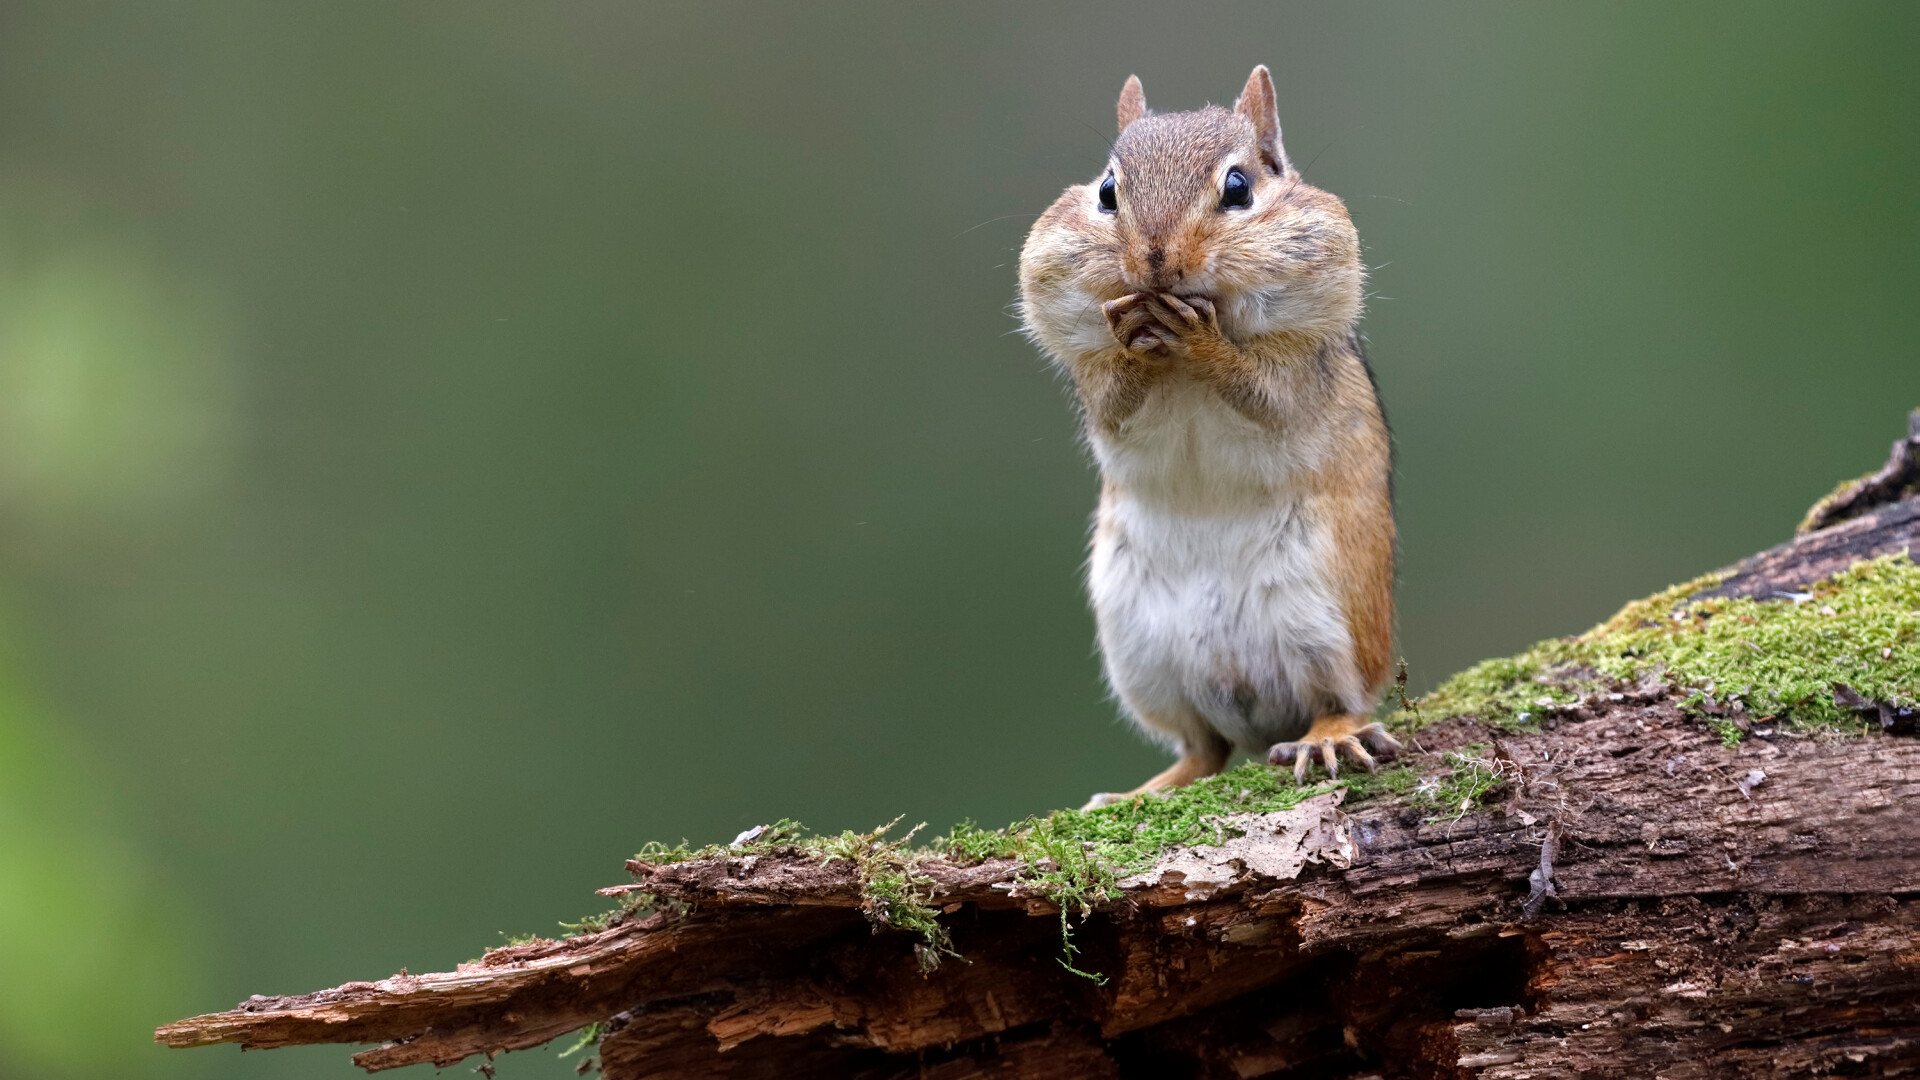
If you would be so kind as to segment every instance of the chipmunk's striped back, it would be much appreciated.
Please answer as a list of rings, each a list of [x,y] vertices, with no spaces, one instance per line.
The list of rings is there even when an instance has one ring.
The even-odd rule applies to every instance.
[[[1257,67],[1235,109],[1149,115],[1137,79],[1130,79],[1120,99],[1121,134],[1105,171],[1091,184],[1071,188],[1035,223],[1021,258],[1022,307],[1028,331],[1073,379],[1103,481],[1088,579],[1108,678],[1122,704],[1144,730],[1180,748],[1181,760],[1139,790],[1155,790],[1219,771],[1234,746],[1293,760],[1301,776],[1314,750],[1333,771],[1336,750],[1373,764],[1359,739],[1395,745],[1368,716],[1389,675],[1394,547],[1390,439],[1357,333],[1364,279],[1356,233],[1340,200],[1305,183],[1284,154],[1269,74]]]

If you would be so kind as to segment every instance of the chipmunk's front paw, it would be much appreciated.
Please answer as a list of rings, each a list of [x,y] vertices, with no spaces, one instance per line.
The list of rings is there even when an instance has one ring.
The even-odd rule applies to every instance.
[[[1161,323],[1184,341],[1220,337],[1221,333],[1216,307],[1206,297],[1196,296],[1183,298],[1170,293],[1163,293],[1156,296],[1161,313]]]
[[[1165,359],[1179,343],[1179,334],[1165,323],[1167,314],[1153,294],[1135,293],[1104,303],[1102,308],[1114,338],[1129,354],[1146,359]]]
[[[1401,744],[1388,733],[1382,724],[1347,715],[1329,715],[1316,719],[1304,737],[1297,741],[1277,743],[1268,751],[1269,764],[1280,765],[1292,760],[1295,783],[1304,783],[1314,753],[1318,752],[1330,779],[1338,777],[1338,756],[1344,754],[1372,773],[1377,761],[1362,742],[1363,738],[1378,753],[1401,750]]]
[[[1146,359],[1161,359],[1205,353],[1212,344],[1223,340],[1215,306],[1206,298],[1197,296],[1183,298],[1170,293],[1135,293],[1104,304],[1103,309],[1114,337],[1129,354]]]

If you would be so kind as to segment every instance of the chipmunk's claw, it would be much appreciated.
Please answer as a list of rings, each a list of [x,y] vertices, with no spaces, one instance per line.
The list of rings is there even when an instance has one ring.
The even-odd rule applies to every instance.
[[[1170,293],[1161,293],[1155,298],[1172,319],[1163,318],[1162,322],[1185,337],[1204,332],[1219,333],[1217,311],[1211,301],[1202,296],[1180,297]]]
[[[1273,744],[1268,753],[1269,764],[1282,765],[1291,760],[1296,784],[1305,783],[1314,752],[1318,752],[1329,779],[1338,779],[1339,755],[1344,754],[1371,773],[1377,769],[1376,757],[1369,753],[1363,739],[1378,753],[1400,750],[1402,745],[1378,722],[1362,723],[1354,717],[1331,716],[1319,718],[1301,740]]]
[[[1103,303],[1102,309],[1114,338],[1128,353],[1164,354],[1175,342],[1174,333],[1166,326],[1152,294],[1134,293]]]
[[[1102,309],[1114,337],[1129,353],[1151,357],[1163,357],[1186,351],[1194,338],[1220,334],[1217,312],[1211,301],[1201,296],[1180,297],[1170,293],[1133,293],[1102,304]]]

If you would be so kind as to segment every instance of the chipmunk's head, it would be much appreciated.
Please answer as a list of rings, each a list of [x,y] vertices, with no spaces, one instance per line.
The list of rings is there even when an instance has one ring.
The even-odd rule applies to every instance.
[[[1191,112],[1152,114],[1137,76],[1127,79],[1118,102],[1119,135],[1105,170],[1090,184],[1072,188],[1036,224],[1023,256],[1023,285],[1030,295],[1056,284],[1102,301],[1141,291],[1203,296],[1213,301],[1229,334],[1248,335],[1279,331],[1334,333],[1348,328],[1359,315],[1364,279],[1357,236],[1341,200],[1304,182],[1283,146],[1273,83],[1266,66],[1255,67],[1232,111],[1214,106]]]

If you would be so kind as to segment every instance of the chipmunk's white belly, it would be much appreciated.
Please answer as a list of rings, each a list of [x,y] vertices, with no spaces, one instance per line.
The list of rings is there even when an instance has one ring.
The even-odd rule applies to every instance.
[[[1295,482],[1302,448],[1256,426],[1200,387],[1176,384],[1144,405],[1121,438],[1097,446],[1109,484],[1095,533],[1088,579],[1106,668],[1114,689],[1144,728],[1176,742],[1207,726],[1249,751],[1302,735],[1314,716],[1334,711],[1366,711],[1365,695],[1353,661],[1352,638],[1328,573],[1331,541]]]

